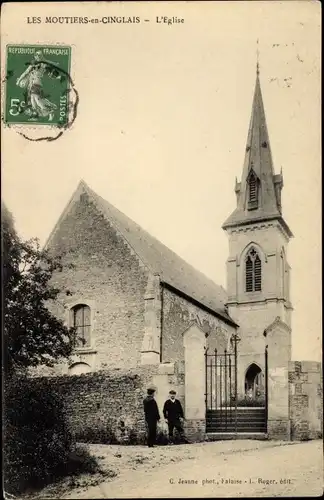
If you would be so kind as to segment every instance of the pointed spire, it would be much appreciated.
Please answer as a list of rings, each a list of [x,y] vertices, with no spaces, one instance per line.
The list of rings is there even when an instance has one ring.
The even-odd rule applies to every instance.
[[[275,218],[281,218],[281,201],[282,177],[275,175],[274,170],[265,113],[261,89],[259,74],[259,49],[257,44],[257,56],[256,79],[251,115],[246,147],[242,178],[241,182],[236,184],[235,190],[237,198],[237,208],[225,223],[222,228],[229,227],[235,225],[252,222],[258,220],[267,220]],[[288,227],[288,233],[291,233]]]
[[[258,70],[257,72],[249,130],[248,134],[243,172],[242,181],[242,191],[245,191],[246,185],[251,168],[259,180],[262,196],[260,199],[260,205],[273,213],[277,212],[277,206],[273,183],[273,179],[274,171],[264,107]],[[242,209],[246,209],[245,196],[242,199]]]

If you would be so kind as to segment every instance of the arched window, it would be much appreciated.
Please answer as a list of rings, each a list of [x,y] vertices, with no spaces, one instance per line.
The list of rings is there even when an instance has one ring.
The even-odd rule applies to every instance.
[[[247,255],[245,262],[246,280],[246,292],[261,291],[261,262],[260,258],[258,254],[254,248],[252,248]]]
[[[71,326],[76,328],[77,334],[77,347],[85,347],[90,346],[90,340],[91,318],[91,312],[90,307],[84,304],[78,304],[73,307],[70,312],[70,322]]]

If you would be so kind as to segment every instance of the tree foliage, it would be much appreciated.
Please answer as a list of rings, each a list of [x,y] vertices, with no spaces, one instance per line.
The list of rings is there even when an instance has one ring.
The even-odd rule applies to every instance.
[[[53,481],[55,477],[60,476],[60,470],[66,468],[73,441],[66,420],[63,399],[53,384],[45,379],[33,380],[23,377],[13,377],[10,384],[6,384],[4,395],[4,431],[3,435],[4,465],[4,485],[7,493],[18,494],[29,488],[34,490]]]
[[[62,321],[54,316],[48,308],[49,304],[57,299],[60,290],[51,285],[50,281],[54,272],[62,271],[61,258],[51,256],[48,251],[41,250],[36,239],[24,241],[18,236],[15,230],[12,216],[3,204],[1,221],[2,231],[3,308],[3,334],[4,366],[5,372],[9,374],[18,370],[39,365],[53,366],[57,362],[68,359],[72,352],[76,341],[76,334],[74,329],[67,328]]]

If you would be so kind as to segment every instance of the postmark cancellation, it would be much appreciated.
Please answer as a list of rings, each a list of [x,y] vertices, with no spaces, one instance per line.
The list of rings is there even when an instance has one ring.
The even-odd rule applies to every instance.
[[[67,128],[72,124],[75,118],[78,99],[78,95],[70,74],[71,66],[71,47],[62,45],[7,45],[6,50],[5,101],[4,110],[4,122],[9,126],[21,126],[16,129],[21,132],[29,132],[28,139],[35,140],[42,138],[57,138]],[[29,137],[31,131],[36,128],[43,132],[34,134],[35,138]],[[52,129],[52,134],[48,134],[48,129]]]

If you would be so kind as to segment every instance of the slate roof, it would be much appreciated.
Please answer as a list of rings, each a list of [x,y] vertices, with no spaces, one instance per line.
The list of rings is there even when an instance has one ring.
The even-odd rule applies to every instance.
[[[162,283],[166,284],[204,306],[217,315],[222,317],[227,322],[235,326],[235,323],[226,312],[225,307],[227,296],[225,289],[214,282],[185,261],[175,253],[108,202],[96,193],[83,181],[81,181],[72,199],[78,197],[84,192],[93,200],[96,206],[116,228],[124,237],[143,263],[154,273],[158,274]],[[61,217],[64,217],[64,211]],[[56,226],[58,227],[60,219]]]

